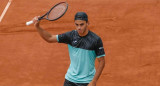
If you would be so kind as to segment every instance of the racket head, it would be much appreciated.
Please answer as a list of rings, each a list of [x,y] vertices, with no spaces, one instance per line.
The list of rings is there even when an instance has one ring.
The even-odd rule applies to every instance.
[[[53,21],[58,19],[62,17],[66,12],[68,8],[68,3],[66,2],[61,2],[57,4],[52,7],[49,12],[48,11],[46,15],[43,16],[46,16],[47,15],[46,19],[50,21]]]

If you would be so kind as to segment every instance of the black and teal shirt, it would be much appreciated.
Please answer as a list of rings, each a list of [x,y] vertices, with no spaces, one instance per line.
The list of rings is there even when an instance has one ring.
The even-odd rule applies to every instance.
[[[101,38],[94,33],[90,31],[88,33],[86,36],[81,37],[76,30],[74,30],[72,31],[57,35],[57,41],[60,43],[64,43],[68,44],[70,59],[70,65],[68,70],[65,76],[66,79],[73,82],[78,83],[89,83],[93,78],[95,74],[95,61],[96,57],[99,58],[105,56],[105,54],[102,41]]]

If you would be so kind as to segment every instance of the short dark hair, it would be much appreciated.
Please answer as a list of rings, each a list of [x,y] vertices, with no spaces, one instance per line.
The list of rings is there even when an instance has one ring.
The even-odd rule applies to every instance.
[[[88,22],[88,15],[84,12],[77,12],[75,16],[75,20],[83,20],[87,22]]]

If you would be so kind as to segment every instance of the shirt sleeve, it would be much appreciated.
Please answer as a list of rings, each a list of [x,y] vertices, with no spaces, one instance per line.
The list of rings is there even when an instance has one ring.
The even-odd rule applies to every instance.
[[[101,39],[100,37],[97,41],[97,43],[95,49],[96,54],[97,58],[99,58],[105,56],[105,50],[104,52],[103,44]]]
[[[67,33],[60,34],[55,37],[57,37],[57,41],[60,43],[70,44],[71,36],[71,32],[65,32]]]

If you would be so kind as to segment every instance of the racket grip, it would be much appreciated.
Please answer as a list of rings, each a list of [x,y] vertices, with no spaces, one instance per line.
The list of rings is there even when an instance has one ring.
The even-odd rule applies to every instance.
[[[33,21],[30,21],[26,22],[26,24],[27,26],[33,24]]]

